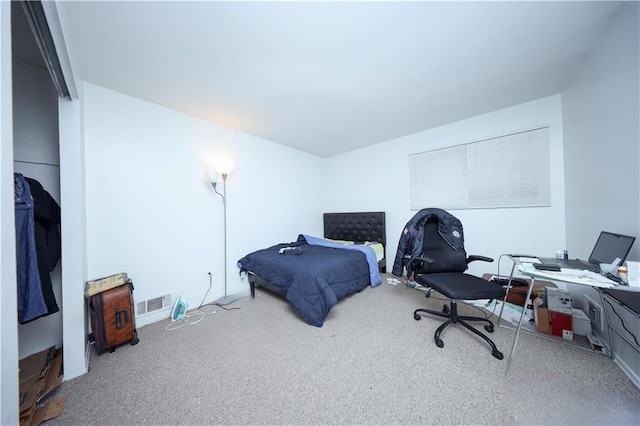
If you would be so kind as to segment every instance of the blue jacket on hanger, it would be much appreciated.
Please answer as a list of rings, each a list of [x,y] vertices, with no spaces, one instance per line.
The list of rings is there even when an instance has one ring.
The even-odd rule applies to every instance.
[[[48,309],[43,296],[39,271],[35,237],[34,204],[29,185],[22,174],[14,173],[15,222],[16,226],[16,262],[18,305],[18,322],[26,323],[47,313]]]

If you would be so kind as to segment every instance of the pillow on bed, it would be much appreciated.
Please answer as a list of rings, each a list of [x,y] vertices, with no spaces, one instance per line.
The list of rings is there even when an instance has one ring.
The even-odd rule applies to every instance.
[[[365,245],[371,247],[374,251],[376,255],[378,262],[384,257],[384,248],[383,244],[377,242],[371,241],[357,242],[345,240],[339,240],[327,238],[324,238],[324,240],[336,243],[341,243],[347,245]]]
[[[373,249],[377,256],[378,255],[384,255],[384,248],[383,244],[375,242],[370,242],[372,243],[365,244],[367,245]]]
[[[384,247],[382,243],[372,242],[368,242],[366,245],[370,247],[375,251],[376,257],[378,261],[382,260],[384,257]]]
[[[356,243],[353,241],[341,240],[337,240],[333,239],[325,238],[326,241],[328,241],[336,243],[340,243],[348,245],[352,245]]]

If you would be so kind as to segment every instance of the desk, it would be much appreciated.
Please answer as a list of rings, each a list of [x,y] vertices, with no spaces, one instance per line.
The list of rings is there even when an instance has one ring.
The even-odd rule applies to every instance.
[[[513,262],[513,266],[511,270],[511,278],[517,266],[520,273],[531,278],[525,300],[529,300],[531,295],[532,290],[535,284],[535,280],[539,278],[552,281],[558,281],[573,284],[585,285],[597,288],[602,293],[603,290],[612,289],[623,291],[640,292],[640,287],[633,287],[625,285],[619,285],[603,276],[585,271],[565,269],[558,272],[554,271],[544,271],[535,269],[531,263],[523,263],[521,258],[512,256],[508,256]],[[508,361],[505,375],[508,375],[510,367],[517,345],[517,343],[524,319],[524,309],[518,323],[514,340]],[[605,318],[611,339],[611,331],[605,309]],[[612,357],[614,351],[610,351]]]

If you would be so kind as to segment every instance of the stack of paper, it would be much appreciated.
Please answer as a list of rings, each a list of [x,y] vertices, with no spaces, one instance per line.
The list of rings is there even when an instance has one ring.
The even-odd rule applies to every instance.
[[[634,261],[626,261],[628,273],[628,282],[629,286],[640,287],[640,262]]]

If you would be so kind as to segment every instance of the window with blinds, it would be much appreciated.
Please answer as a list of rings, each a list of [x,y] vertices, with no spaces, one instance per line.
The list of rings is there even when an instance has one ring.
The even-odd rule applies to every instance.
[[[411,211],[429,207],[436,207],[454,209],[547,206],[551,205],[550,175],[549,132],[548,126],[536,129],[436,150],[409,155]]]

